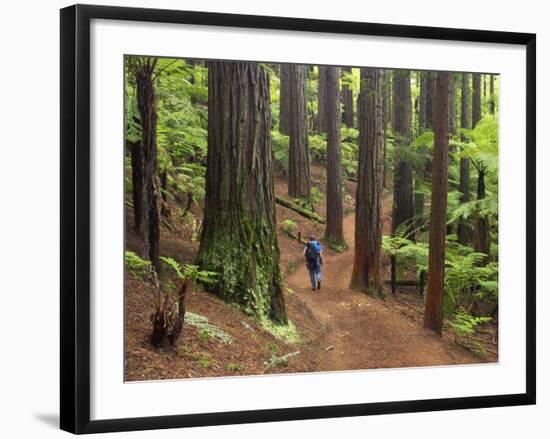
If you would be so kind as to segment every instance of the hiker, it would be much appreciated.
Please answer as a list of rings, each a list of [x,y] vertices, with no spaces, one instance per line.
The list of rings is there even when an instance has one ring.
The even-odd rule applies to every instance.
[[[309,272],[311,282],[312,290],[321,289],[321,265],[323,264],[322,257],[322,247],[320,243],[316,240],[314,236],[311,236],[309,240],[304,249],[304,254],[306,258],[306,266]]]

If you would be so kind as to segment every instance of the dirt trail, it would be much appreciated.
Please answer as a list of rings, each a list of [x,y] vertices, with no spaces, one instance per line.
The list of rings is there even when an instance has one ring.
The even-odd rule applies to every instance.
[[[307,306],[315,317],[326,328],[318,360],[320,370],[342,370],[376,368],[421,366],[470,363],[480,362],[479,358],[455,345],[447,342],[424,330],[419,323],[406,316],[391,298],[386,302],[349,289],[354,255],[354,228],[355,216],[351,214],[344,218],[344,235],[349,248],[346,252],[338,253],[329,249],[324,250],[323,280],[321,290],[312,291],[309,282],[309,278],[304,264],[300,263],[297,270],[286,278],[286,283]],[[384,234],[388,234],[391,226],[388,214],[392,201],[386,199],[384,203]]]

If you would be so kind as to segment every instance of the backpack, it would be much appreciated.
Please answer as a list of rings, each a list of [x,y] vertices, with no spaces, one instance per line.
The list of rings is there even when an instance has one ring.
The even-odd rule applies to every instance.
[[[319,251],[318,247],[321,247],[317,245],[316,246],[314,242],[311,241],[307,243],[305,255],[306,257],[306,261],[309,263],[316,263],[318,259],[319,255]]]

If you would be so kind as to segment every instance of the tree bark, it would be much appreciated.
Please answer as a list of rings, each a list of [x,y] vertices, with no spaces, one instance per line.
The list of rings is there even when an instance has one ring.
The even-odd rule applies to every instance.
[[[324,96],[325,90],[325,72],[322,66],[318,66],[318,89],[317,100],[318,98],[317,107],[317,132],[322,133],[326,133],[326,112],[324,108],[325,102]]]
[[[290,94],[290,87],[289,74],[290,64],[280,64],[280,91],[279,126],[279,130],[282,134],[289,135],[290,131],[290,103],[291,99]]]
[[[461,92],[461,117],[460,115],[461,128],[466,129],[471,129],[470,118],[470,95],[469,74],[465,73],[462,73]],[[460,158],[460,167],[459,190],[461,194],[460,200],[463,203],[470,201],[470,158]],[[463,245],[468,245],[471,239],[471,229],[468,221],[461,218],[458,222],[457,233],[458,242]],[[461,135],[462,142],[466,140],[465,136]]]
[[[387,138],[388,140],[387,131],[391,114],[391,108],[390,104],[391,96],[391,70],[386,70],[384,73],[384,78],[382,91],[383,97],[383,141],[382,145],[383,151],[382,164],[383,168],[382,175],[382,184],[383,188],[387,188]]]
[[[394,235],[398,228],[403,224],[411,221],[414,216],[414,206],[413,183],[412,167],[410,162],[402,157],[399,149],[409,148],[412,137],[412,128],[411,124],[412,112],[410,81],[410,71],[402,70],[394,70],[393,75],[393,114],[394,148],[396,154],[394,172],[394,184],[392,226],[392,234]],[[397,266],[396,255],[391,255],[391,275],[392,279],[396,279],[396,274]],[[396,294],[395,284],[392,282],[392,294]],[[414,239],[413,235],[410,239]]]
[[[140,60],[136,70],[137,98],[141,121],[143,155],[144,195],[143,199],[144,213],[142,223],[144,234],[144,255],[148,257],[156,271],[160,271],[159,251],[160,229],[160,194],[157,173],[157,142],[156,133],[157,119],[156,96],[153,80],[153,76],[157,62],[156,58],[145,58]]]
[[[361,68],[361,88],[358,105],[359,141],[358,179],[356,198],[355,247],[354,263],[350,288],[376,296],[383,295],[381,269],[382,265],[381,260],[382,227],[381,220],[381,197],[382,143],[384,139],[384,115],[383,110],[384,92],[383,88],[384,76],[384,70],[371,68]]]
[[[481,110],[481,74],[477,73],[473,73],[472,78],[472,123],[471,125],[474,129],[476,125],[482,117]]]
[[[435,331],[438,335],[442,335],[445,255],[446,225],[448,156],[448,99],[450,76],[450,72],[439,72],[436,83],[435,99],[434,140],[434,162],[432,180],[431,212],[429,250],[429,266],[424,323],[425,328]]]
[[[353,92],[350,86],[343,83],[342,88],[342,95],[343,113],[342,117],[344,124],[348,127],[354,127],[354,111]],[[345,74],[351,75],[352,71],[351,67],[344,67],[341,71]]]
[[[208,145],[203,228],[197,262],[201,270],[218,272],[218,282],[204,287],[229,302],[239,304],[244,311],[261,319],[266,317],[278,323],[287,323],[282,281],[279,264],[280,255],[276,232],[275,203],[271,141],[271,122],[269,77],[258,63],[213,61],[209,63],[208,132]]]
[[[134,228],[136,233],[144,240],[146,236],[145,232],[143,228],[145,211],[143,207],[145,202],[144,193],[144,180],[143,157],[143,150],[140,142],[129,142],[127,143],[131,153],[132,173],[132,191],[134,211]]]
[[[346,247],[343,231],[343,207],[342,184],[342,172],[340,130],[341,115],[340,108],[339,75],[339,68],[333,67],[320,67],[324,77],[324,105],[327,134],[327,156],[326,165],[327,169],[326,214],[325,240],[332,246],[336,248],[342,247]]]
[[[293,64],[289,64],[290,104],[290,122],[289,126],[290,130],[289,149],[289,177],[288,192],[290,197],[295,198],[304,198],[309,200],[310,196],[310,162],[308,142],[306,105],[307,73],[307,66]]]
[[[489,110],[490,114],[494,115],[495,113],[495,105],[494,86],[494,75],[491,74],[490,77],[489,104]]]
[[[434,98],[435,78],[435,74],[432,72],[426,72],[426,90],[425,111],[426,117],[424,129],[431,130],[433,129],[434,112]]]
[[[394,105],[394,122],[395,144],[400,148],[408,148],[411,142],[412,132],[411,120],[412,110],[410,83],[410,71],[394,71],[393,85],[394,85],[393,95]],[[395,170],[394,175],[394,193],[393,228],[393,232],[402,224],[412,219],[414,215],[413,190],[413,182],[412,167],[409,161],[400,157],[399,150],[397,153]]]
[[[490,227],[488,218],[477,214],[475,220],[474,251],[488,255],[482,260],[482,265],[486,265],[489,261],[490,255]],[[478,201],[484,199],[486,195],[485,190],[485,169],[482,164],[478,164],[477,196]]]
[[[453,73],[451,75],[450,79],[449,94],[449,131],[451,135],[456,134],[456,86]]]
[[[420,104],[418,110],[418,120],[419,130],[420,134],[425,131],[427,126],[426,121],[426,97],[428,77],[429,72],[420,72],[420,91],[419,96]]]

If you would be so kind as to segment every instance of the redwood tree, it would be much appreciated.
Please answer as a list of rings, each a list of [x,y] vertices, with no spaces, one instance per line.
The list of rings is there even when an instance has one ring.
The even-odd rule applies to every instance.
[[[382,166],[382,143],[384,139],[384,79],[384,70],[372,68],[362,68],[360,92],[358,101],[359,149],[356,201],[355,236],[355,253],[351,284],[351,288],[377,296],[382,295],[381,254],[382,230],[381,218]]]
[[[140,116],[142,139],[141,143],[143,166],[143,187],[141,204],[142,208],[140,224],[144,244],[143,255],[149,259],[158,273],[160,268],[159,255],[160,223],[160,193],[157,172],[157,139],[156,135],[157,125],[157,102],[154,83],[155,70],[158,59],[149,57],[137,57],[132,59],[130,66],[136,77],[137,101]]]
[[[450,72],[438,72],[435,90],[434,129],[434,153],[432,179],[431,211],[430,226],[428,271],[428,280],[424,320],[424,328],[435,331],[438,335],[442,333],[445,256],[446,226],[448,158],[448,136],[449,132],[448,125],[448,98],[450,78]]]
[[[473,129],[481,118],[481,74],[477,73],[473,73],[472,78],[472,119],[471,123]]]
[[[462,73],[461,90],[461,103],[460,126],[464,129],[471,129],[470,114],[470,87],[469,80],[470,74],[466,73]],[[460,200],[463,204],[470,200],[470,158],[460,158],[460,173],[459,182]],[[457,232],[457,237],[460,244],[467,246],[471,238],[471,227],[465,219],[460,219],[458,223]],[[461,135],[462,141],[465,141],[465,136]]]
[[[398,147],[403,150],[409,147],[411,141],[412,133],[411,119],[412,113],[411,93],[410,84],[410,71],[395,71],[393,81],[393,99],[394,103],[393,124],[393,129]],[[403,157],[403,152],[397,151],[396,163],[394,177],[394,201],[393,224],[394,231],[399,226],[413,218],[414,213],[413,206],[413,182],[412,169],[410,161]]]
[[[270,134],[271,126],[269,79],[262,67],[257,63],[213,61],[209,63],[208,88],[208,142],[205,201],[201,241],[197,259],[200,269],[218,272],[218,281],[205,287],[228,302],[237,303],[247,312],[259,318],[267,317],[278,323],[287,323],[279,263],[280,256],[276,233],[273,163]]]
[[[394,142],[397,146],[396,151],[396,162],[394,170],[394,192],[393,209],[392,232],[395,233],[399,226],[405,223],[410,224],[414,216],[413,187],[413,183],[412,166],[409,160],[403,156],[405,151],[410,145],[412,134],[412,109],[410,79],[410,71],[404,70],[395,70],[393,77],[393,120]],[[396,263],[396,259],[393,255],[391,259],[392,283],[392,293],[395,293]],[[414,240],[414,235],[410,237]]]
[[[279,111],[279,131],[284,134],[288,135],[290,131],[290,91],[289,72],[290,64],[280,64],[280,95],[279,104],[280,102]]]
[[[310,163],[308,142],[307,121],[307,66],[294,64],[289,64],[288,67],[290,106],[289,117],[290,115],[289,126],[289,174],[288,193],[293,198],[310,198]]]
[[[346,247],[343,231],[343,207],[342,184],[342,167],[340,133],[340,123],[341,119],[340,104],[339,79],[339,68],[330,66],[328,67],[320,67],[320,71],[323,71],[324,79],[324,105],[327,134],[327,158],[326,162],[327,170],[326,222],[325,233],[325,240],[335,247]]]
[[[351,75],[352,71],[351,67],[345,67],[341,69],[343,74],[342,89],[342,96],[343,112],[342,119],[344,123],[348,127],[353,127],[354,123],[354,109],[353,92],[349,84],[346,82],[345,77]]]
[[[495,106],[494,85],[494,75],[490,74],[490,79],[489,100],[489,110],[490,114],[495,114]]]
[[[474,246],[475,251],[489,255],[490,250],[489,227],[488,219],[478,214],[475,219]],[[481,75],[478,73],[473,73],[473,80],[472,107],[472,129],[478,123],[482,116],[481,97]],[[474,163],[478,174],[477,183],[477,199],[480,200],[485,198],[485,175],[486,171],[483,163]],[[488,263],[488,258],[485,258],[483,262]]]
[[[322,133],[326,133],[326,113],[324,107],[325,102],[324,98],[325,88],[325,72],[322,66],[318,66],[318,82],[317,105],[317,119],[316,124],[317,132]]]

